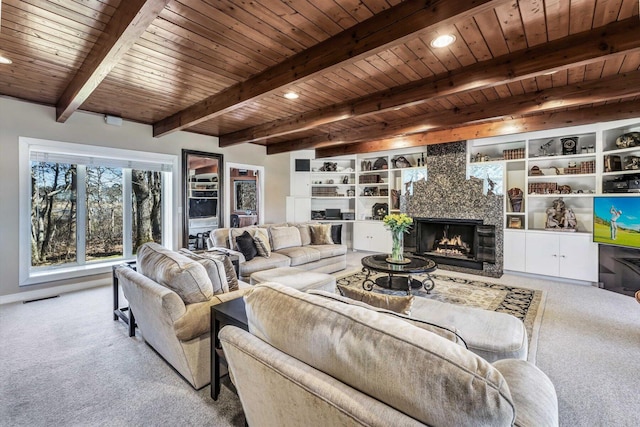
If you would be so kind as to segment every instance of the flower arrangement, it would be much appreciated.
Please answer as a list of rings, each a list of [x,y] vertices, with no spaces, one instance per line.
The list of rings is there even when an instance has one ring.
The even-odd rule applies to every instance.
[[[407,215],[403,213],[399,214],[389,214],[383,217],[383,222],[386,228],[393,232],[407,233],[411,227],[413,223],[413,219]]]
[[[412,227],[413,219],[402,212],[401,214],[388,214],[383,218],[383,222],[386,228],[390,230],[392,234],[392,251],[389,258],[387,258],[387,262],[403,264],[405,261],[403,254],[404,250],[403,242],[405,233]]]

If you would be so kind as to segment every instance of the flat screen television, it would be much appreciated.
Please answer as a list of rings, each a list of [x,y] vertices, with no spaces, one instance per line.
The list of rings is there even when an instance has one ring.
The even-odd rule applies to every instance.
[[[199,218],[217,216],[217,199],[204,199],[191,198],[189,201],[189,218]]]
[[[636,248],[640,248],[640,196],[595,196],[593,206],[593,241],[598,243]]]

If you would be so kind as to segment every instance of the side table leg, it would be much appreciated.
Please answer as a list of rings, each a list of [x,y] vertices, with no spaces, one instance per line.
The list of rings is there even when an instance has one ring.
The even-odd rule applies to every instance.
[[[119,308],[119,295],[118,288],[119,284],[118,279],[115,272],[115,267],[113,267],[112,270],[112,275],[113,297],[113,320],[116,321],[118,320],[118,316],[116,313]]]
[[[211,340],[210,338],[211,346],[211,396],[213,400],[217,400],[221,390],[220,379],[220,357],[217,351],[220,344],[218,336],[220,325],[220,321],[216,318],[215,313],[212,313],[213,319],[213,326],[211,329]]]
[[[135,330],[136,326],[135,319],[133,312],[129,306],[129,322],[128,326],[129,330],[129,337],[134,337],[135,335]]]

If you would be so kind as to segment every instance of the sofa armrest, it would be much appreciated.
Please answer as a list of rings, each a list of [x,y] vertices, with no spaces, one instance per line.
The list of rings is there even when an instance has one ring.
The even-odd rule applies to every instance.
[[[555,427],[559,425],[558,414],[558,403],[556,391],[550,379],[536,366],[529,362],[517,359],[502,359],[493,363],[494,367],[500,371],[507,384],[516,409],[516,415],[515,426],[544,426]]]
[[[239,263],[244,263],[246,260],[242,252],[227,248],[223,247],[215,246],[210,246],[212,247],[208,247],[208,251],[217,251],[228,254],[229,255],[237,255],[239,258]]]
[[[240,298],[249,290],[246,288],[215,295],[208,301],[186,305],[185,314],[175,321],[173,325],[177,338],[182,341],[188,341],[210,332],[211,314],[211,307],[234,299]]]

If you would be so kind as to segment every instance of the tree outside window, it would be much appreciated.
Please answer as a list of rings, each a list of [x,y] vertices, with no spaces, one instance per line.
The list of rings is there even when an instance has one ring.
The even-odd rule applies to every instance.
[[[78,165],[61,163],[31,161],[32,196],[31,201],[31,263],[32,267],[49,267],[117,259],[130,256],[136,253],[139,246],[148,241],[162,242],[162,172],[135,170],[116,167]],[[131,194],[131,234],[126,236],[124,224],[124,194]],[[84,217],[84,226],[78,233],[78,215]],[[124,254],[125,240],[130,242],[131,254]],[[84,248],[84,252],[77,254],[78,248]],[[79,189],[78,182],[84,183]]]

